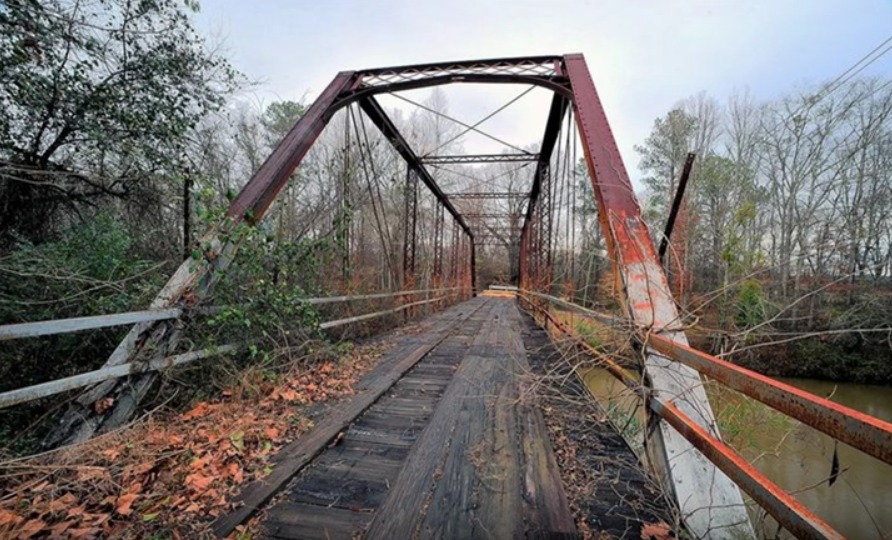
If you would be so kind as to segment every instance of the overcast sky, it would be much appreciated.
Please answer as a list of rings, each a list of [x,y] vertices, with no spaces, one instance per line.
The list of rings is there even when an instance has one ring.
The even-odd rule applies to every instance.
[[[655,118],[666,113],[678,101],[703,90],[722,101],[736,89],[747,89],[758,98],[771,98],[804,85],[825,82],[837,76],[892,34],[892,0],[650,0],[536,1],[444,0],[435,2],[403,0],[204,0],[196,24],[215,43],[222,42],[228,57],[241,72],[263,83],[254,98],[266,102],[277,99],[312,100],[339,70],[450,60],[579,52],[584,53],[631,176],[636,180],[640,175],[633,147],[647,137]],[[549,99],[544,90],[535,90],[481,128],[517,145],[531,145],[541,137]],[[472,124],[524,90],[521,86],[489,88],[478,85],[453,85],[445,88],[451,115]],[[472,152],[499,152],[503,148],[479,137],[466,139],[465,150]],[[892,51],[863,71],[868,75],[892,75]],[[429,90],[408,97],[422,100]]]

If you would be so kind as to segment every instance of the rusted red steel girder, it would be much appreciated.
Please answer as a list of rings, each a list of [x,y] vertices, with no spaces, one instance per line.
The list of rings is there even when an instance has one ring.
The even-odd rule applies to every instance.
[[[564,68],[570,84],[576,121],[593,189],[599,209],[598,215],[610,255],[614,263],[614,274],[621,282],[625,293],[620,299],[635,324],[659,332],[668,332],[674,340],[687,344],[686,338],[679,326],[679,316],[647,227],[642,219],[639,205],[584,58],[578,54],[564,55]],[[666,488],[672,490],[689,527],[696,536],[750,536],[754,534],[749,522],[743,498],[737,486],[679,433],[661,421],[657,428],[648,433],[652,462],[659,469]],[[718,437],[713,414],[700,378],[696,371],[646,350],[645,371],[656,398],[672,397],[683,412]]]
[[[357,79],[354,72],[346,71],[338,74],[295,124],[292,128],[240,192],[230,205],[228,216],[237,222],[245,218],[252,222],[259,221],[288,180],[295,169],[312,146],[325,127],[334,112],[334,103],[342,94],[356,85]]]
[[[378,102],[372,96],[360,100],[360,106],[394,148],[416,173],[420,179],[434,195],[438,202],[443,204],[460,226],[469,236],[473,237],[473,233],[465,222],[461,215],[452,204],[448,197],[441,189],[388,116]]]
[[[892,465],[892,424],[882,420],[820,397],[792,386],[752,371],[657,334],[650,334],[645,341],[648,346],[674,359],[727,386],[791,416],[839,440],[865,452],[887,463]]]

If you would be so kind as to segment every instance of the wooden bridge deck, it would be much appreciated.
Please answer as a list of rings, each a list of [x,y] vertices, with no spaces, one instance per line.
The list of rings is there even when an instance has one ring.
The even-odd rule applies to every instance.
[[[531,324],[523,319],[513,299],[480,297],[452,307],[417,324],[417,332],[403,335],[364,382],[350,403],[339,405],[308,434],[285,451],[269,479],[248,488],[241,498],[246,507],[218,521],[217,526],[237,523],[251,507],[264,507],[263,526],[266,537],[295,539],[378,538],[575,538],[578,533],[538,401],[530,387],[530,371],[522,333]],[[270,499],[278,487],[283,487],[275,498]]]

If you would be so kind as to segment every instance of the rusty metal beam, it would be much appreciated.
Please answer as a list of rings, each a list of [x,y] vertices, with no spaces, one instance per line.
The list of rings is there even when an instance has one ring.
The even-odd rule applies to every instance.
[[[555,93],[552,100],[540,149],[536,170],[533,177],[533,182],[529,194],[529,202],[523,228],[525,229],[532,218],[533,211],[541,190],[542,177],[549,165],[550,159],[557,141],[563,119],[569,105],[569,101],[565,96]]]
[[[598,204],[600,221],[610,254],[614,259],[614,271],[622,280],[625,297],[621,299],[634,322],[655,332],[668,332],[672,339],[688,344],[679,324],[679,316],[647,227],[641,218],[640,208],[599,97],[582,54],[564,56],[564,68],[571,84],[575,116],[594,193]],[[648,448],[652,462],[660,471],[664,485],[675,494],[686,523],[695,537],[754,537],[741,492],[728,476],[717,468],[680,433],[665,422],[659,422],[657,428],[649,432]],[[647,350],[645,358],[645,370],[657,399],[674,399],[681,410],[719,439],[714,417],[701,380],[696,371]]]
[[[377,78],[386,79],[390,77],[413,78],[419,78],[442,74],[463,75],[472,73],[533,72],[540,74],[553,74],[562,57],[554,55],[541,55],[525,57],[510,57],[486,59],[474,59],[466,60],[416,64],[390,67],[384,67],[364,69],[359,72],[364,79]]]
[[[658,399],[651,399],[648,404],[650,408],[686,438],[696,448],[720,468],[757,503],[776,519],[786,529],[799,538],[809,538],[835,540],[842,540],[846,538],[830,526],[797,500],[774,483],[723,442],[715,438],[705,429],[669,401]]]
[[[335,110],[334,104],[336,99],[356,84],[356,76],[353,71],[340,72],[301,117],[240,192],[229,208],[228,216],[236,220],[246,217],[250,222],[255,223],[260,220],[276,196],[286,183],[295,169],[319,136]]]
[[[21,323],[0,326],[0,341],[66,333],[153,321],[173,319],[178,317],[182,314],[183,310],[179,308],[168,308],[170,309],[147,310],[113,314]]]
[[[507,58],[434,63],[360,70],[358,74],[360,84],[352,91],[343,97],[344,103],[360,98],[382,93],[387,93],[455,83],[524,84],[538,85],[569,96],[565,77],[561,70],[561,58],[557,56],[540,56],[536,57]]]
[[[519,295],[526,300],[527,306],[539,313],[589,354],[603,363],[604,368],[640,398],[647,401],[649,409],[668,422],[704,455],[721,469],[782,525],[799,538],[841,539],[845,538],[810,510],[750,464],[733,449],[714,437],[669,401],[664,401],[649,394],[646,388],[615,361],[591,346],[547,310],[532,302],[528,292],[518,291]]]
[[[473,237],[473,234],[461,215],[455,208],[449,198],[442,190],[421,162],[408,143],[384,111],[378,102],[371,96],[360,100],[360,106],[387,139],[434,195],[437,200],[443,204],[456,221],[469,236]]]
[[[488,218],[486,219],[495,218],[504,218],[519,217],[519,214],[509,213],[463,213],[464,217],[469,218]]]
[[[650,347],[674,359],[727,386],[793,417],[839,440],[865,452],[887,463],[892,465],[892,423],[887,422],[831,401],[697,350],[661,335],[651,334],[646,341]]]

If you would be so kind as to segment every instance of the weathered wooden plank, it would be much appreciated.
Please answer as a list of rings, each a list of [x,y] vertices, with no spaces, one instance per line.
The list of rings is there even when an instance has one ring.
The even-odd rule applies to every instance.
[[[348,476],[363,480],[376,481],[384,483],[388,483],[397,476],[405,457],[398,460],[389,459],[385,457],[369,456],[353,456],[331,461],[327,461],[323,463],[318,461],[314,462],[313,466],[318,466],[320,470],[325,469],[333,471],[335,475]],[[395,450],[402,450],[405,455],[409,449],[390,445],[379,445],[389,447]]]
[[[443,364],[445,365],[429,365],[419,366],[418,370],[413,375],[434,379],[443,379],[448,380],[452,378],[456,371],[456,366]]]
[[[340,508],[296,503],[284,503],[272,509],[265,523],[265,533],[273,538],[290,539],[317,540],[350,539],[356,530],[361,530],[371,518],[371,513],[354,511]]]
[[[432,412],[424,413],[417,411],[408,412],[400,411],[404,414],[396,414],[392,411],[385,411],[386,401],[379,406],[369,410],[358,419],[354,424],[372,427],[382,427],[384,428],[393,427],[419,426],[424,427]],[[429,397],[433,400],[439,399],[439,395],[432,395]]]
[[[424,426],[410,427],[373,427],[354,424],[348,429],[347,434],[352,440],[371,443],[404,447],[409,448],[416,442]]]
[[[426,515],[426,507],[447,453],[454,442],[453,435],[460,417],[464,419],[466,415],[461,414],[465,403],[475,390],[475,381],[488,369],[486,359],[473,352],[494,333],[494,325],[488,325],[475,337],[469,352],[457,369],[454,379],[444,393],[437,408],[420,438],[412,448],[401,472],[369,526],[366,538],[375,539],[410,538],[415,536]],[[493,313],[488,311],[480,314],[492,319]]]
[[[523,348],[510,339],[511,328],[505,317],[508,304],[500,302],[488,334],[473,349],[480,362],[474,390],[465,400],[463,412],[467,418],[456,423],[452,442],[446,457],[443,476],[437,482],[422,527],[422,536],[436,538],[515,538],[523,535],[520,483],[521,472],[514,411],[518,396],[516,390],[516,359],[523,354]]]
[[[568,538],[576,537],[577,531],[551,444],[534,388],[530,387],[521,375],[517,381],[519,398],[516,410],[518,421],[519,448],[521,453],[522,470],[520,474],[523,505],[523,518],[526,525],[528,537],[551,537],[564,535]],[[523,338],[521,334],[525,324],[516,304],[512,303],[505,318],[511,325],[512,350],[520,349],[524,353],[517,355],[518,373],[531,373]]]
[[[350,474],[349,470],[325,467],[320,468],[314,467],[302,474],[301,481],[295,484],[290,490],[289,500],[293,502],[344,508],[356,510],[372,510],[378,506],[386,493],[389,486],[389,480],[385,478],[363,478]]]
[[[520,317],[513,303],[507,300],[498,302],[489,315],[489,320],[474,341],[421,437],[411,450],[404,467],[371,523],[368,532],[368,538],[422,537],[427,538],[461,538],[576,537],[576,531],[554,458],[536,403],[524,401],[518,388],[520,373],[526,367],[524,346],[520,336]]]
[[[428,341],[414,350],[385,373],[370,383],[368,387],[348,402],[334,410],[327,418],[317,424],[315,429],[283,450],[284,457],[269,476],[246,487],[235,501],[241,505],[230,513],[220,517],[212,525],[213,532],[223,538],[285,485],[291,478],[324,449],[327,444],[382,395],[406,372],[486,304],[487,300],[473,300],[467,304],[469,309],[439,331],[430,333]]]

